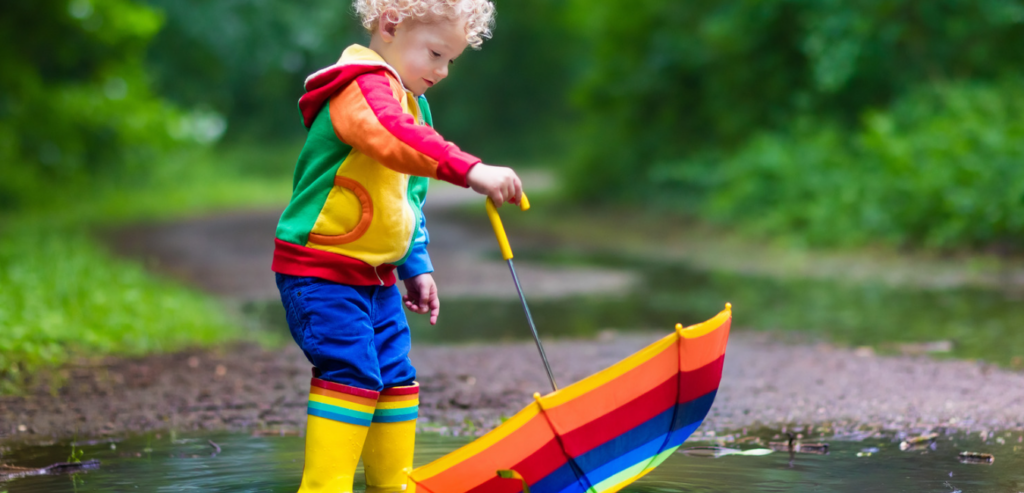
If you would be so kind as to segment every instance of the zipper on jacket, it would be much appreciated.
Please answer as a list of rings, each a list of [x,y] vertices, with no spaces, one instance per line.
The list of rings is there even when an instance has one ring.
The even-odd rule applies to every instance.
[[[384,282],[380,277],[378,272],[377,271],[377,266],[374,266],[373,270],[380,283],[381,286],[384,286],[385,283]]]

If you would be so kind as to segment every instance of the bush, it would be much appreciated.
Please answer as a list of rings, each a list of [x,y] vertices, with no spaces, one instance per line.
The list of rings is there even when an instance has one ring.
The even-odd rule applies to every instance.
[[[34,201],[45,203],[49,194],[67,184],[107,174],[128,172],[127,163],[146,163],[156,150],[173,141],[168,130],[183,126],[181,115],[150,92],[141,63],[147,41],[159,30],[162,21],[159,13],[128,0],[14,0],[0,5],[0,95],[0,177],[0,207],[8,210]],[[179,138],[189,137],[188,132],[178,132]]]
[[[166,14],[166,26],[156,37],[147,55],[147,64],[161,94],[186,107],[207,107],[228,116],[232,123],[228,138],[290,138],[306,136],[296,104],[303,91],[303,82],[309,74],[336,62],[343,49],[351,43],[368,44],[369,36],[353,12],[350,0],[309,0],[302,2],[251,0],[216,2],[197,0],[144,0]],[[573,58],[578,51],[565,27],[566,0],[520,0],[507,4],[499,2],[494,38],[485,42],[481,51],[467,49],[452,68],[450,77],[428,92],[438,131],[470,152],[480,154],[487,161],[510,160],[517,164],[565,146],[564,132],[570,111],[566,96],[578,67]]]
[[[856,127],[863,112],[884,107],[934,81],[994,81],[1018,72],[1024,57],[1024,2],[1017,0],[608,0],[598,2],[578,0],[572,3],[577,27],[590,49],[583,51],[587,77],[576,89],[577,102],[586,119],[587,128],[577,139],[583,152],[569,172],[568,186],[577,197],[590,200],[643,199],[647,188],[644,178],[655,163],[688,158],[705,153],[730,153],[758,133],[787,130],[800,115],[811,115],[840,133]]]
[[[1024,85],[1020,80],[997,85],[969,83],[944,84],[919,90],[898,101],[888,110],[866,112],[859,127],[850,132],[837,125],[810,118],[788,131],[760,135],[710,169],[701,162],[688,161],[658,169],[664,185],[683,184],[704,190],[707,200],[697,211],[717,221],[738,223],[764,233],[788,234],[814,244],[860,244],[878,239],[899,245],[920,245],[943,248],[1005,244],[1024,245]],[[712,173],[713,179],[695,184],[696,169]]]

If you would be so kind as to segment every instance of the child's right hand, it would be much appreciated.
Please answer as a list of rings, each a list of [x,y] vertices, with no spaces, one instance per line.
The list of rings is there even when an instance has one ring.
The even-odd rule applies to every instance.
[[[499,207],[506,201],[516,204],[520,202],[522,194],[522,184],[520,179],[511,168],[486,165],[480,163],[471,168],[467,176],[467,181],[470,187],[478,193],[488,196],[493,201],[495,206]]]

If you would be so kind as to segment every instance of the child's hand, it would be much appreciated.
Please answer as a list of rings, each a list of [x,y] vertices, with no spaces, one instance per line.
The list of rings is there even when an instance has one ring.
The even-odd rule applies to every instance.
[[[403,280],[407,291],[407,295],[403,296],[403,302],[408,310],[421,314],[430,313],[430,324],[435,326],[439,313],[440,307],[436,284],[431,275],[427,273]]]
[[[467,181],[470,187],[476,192],[490,197],[496,207],[500,207],[505,201],[518,205],[522,194],[522,184],[520,179],[511,168],[492,166],[479,163],[472,168],[467,175]]]

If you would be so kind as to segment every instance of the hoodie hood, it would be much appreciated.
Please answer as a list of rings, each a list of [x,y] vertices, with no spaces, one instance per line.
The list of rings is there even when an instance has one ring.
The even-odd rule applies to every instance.
[[[388,64],[374,51],[358,44],[354,44],[345,49],[337,63],[333,65],[320,70],[308,77],[305,82],[305,94],[299,99],[299,109],[302,114],[305,126],[309,129],[325,103],[337,92],[356,78],[363,74],[382,70],[386,70],[402,84],[401,78],[395,69]]]

